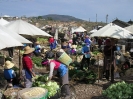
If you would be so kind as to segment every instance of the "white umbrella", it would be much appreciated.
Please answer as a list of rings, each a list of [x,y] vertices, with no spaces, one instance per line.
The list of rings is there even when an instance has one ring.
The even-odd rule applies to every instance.
[[[22,43],[24,43],[28,44],[33,43],[22,36],[12,31],[5,27],[0,25],[0,30],[1,30],[8,34],[18,41]]]
[[[74,32],[85,32],[86,30],[81,26],[76,29],[72,31]]]
[[[108,24],[94,33],[89,36],[94,37],[110,37],[120,39],[133,39],[133,36],[130,34],[131,32],[119,26],[112,23],[110,23]]]
[[[133,34],[133,25],[131,25],[127,27],[124,28],[132,33],[130,34]]]
[[[5,48],[18,46],[22,46],[24,45],[12,37],[8,34],[1,30],[0,31],[0,49],[4,49]]]
[[[42,30],[31,24],[25,21],[21,20],[15,20],[17,21],[13,21],[6,25],[5,26],[9,29],[17,33],[22,35],[35,36],[45,36],[50,37],[51,35]]]
[[[94,33],[99,30],[95,29],[94,29],[89,32],[90,34],[93,33]]]
[[[8,21],[2,18],[0,20],[0,25],[5,25],[9,23]]]

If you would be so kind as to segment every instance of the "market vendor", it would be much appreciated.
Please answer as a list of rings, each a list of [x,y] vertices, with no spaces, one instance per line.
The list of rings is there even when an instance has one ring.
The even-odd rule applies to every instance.
[[[56,73],[54,72],[59,73],[60,82],[61,86],[63,85],[65,86],[63,86],[62,90],[63,89],[61,93],[62,93],[63,97],[66,97],[63,99],[69,99],[70,97],[70,95],[69,86],[66,84],[69,84],[69,82],[68,78],[69,80],[68,75],[68,70],[67,66],[60,62],[54,59],[45,59],[42,63],[46,68],[46,69],[50,71],[49,74],[49,80],[48,80],[49,82],[52,78],[53,74],[54,74]],[[65,84],[67,85],[65,85],[63,84]]]
[[[31,57],[34,50],[35,49],[28,47],[30,46],[26,46],[24,50],[24,53],[22,59],[23,67],[22,71],[22,75],[24,78],[24,87],[28,88],[32,87],[32,76],[35,76],[35,72],[34,74],[32,67],[33,69],[33,63]]]
[[[4,77],[7,81],[8,83],[8,87],[11,87],[15,84],[13,83],[16,77],[16,73],[15,72],[12,68],[14,67],[14,63],[11,62],[11,61],[7,61],[5,62],[4,71]]]
[[[103,49],[104,55],[104,67],[103,67],[105,72],[105,76],[107,80],[109,80],[110,68],[111,70],[111,82],[114,82],[114,63],[115,65],[114,51],[116,51],[117,50],[115,45],[115,41],[114,43],[110,38],[107,38],[105,42],[104,51]]]

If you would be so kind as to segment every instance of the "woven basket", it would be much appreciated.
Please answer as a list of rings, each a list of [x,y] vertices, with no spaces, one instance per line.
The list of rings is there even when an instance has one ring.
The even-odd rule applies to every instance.
[[[8,98],[13,99],[17,99],[17,95],[18,91],[22,90],[22,88],[8,88],[4,93],[4,99],[10,99]]]
[[[62,54],[57,60],[63,63],[68,66],[69,66],[69,65],[72,61],[72,60],[69,55],[64,52]]]

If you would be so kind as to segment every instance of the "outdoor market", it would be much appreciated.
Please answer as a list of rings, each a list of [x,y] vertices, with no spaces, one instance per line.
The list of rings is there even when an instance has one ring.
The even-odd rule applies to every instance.
[[[81,26],[77,27],[76,29],[72,28],[67,31],[62,37],[59,33],[60,29],[59,27],[55,29],[54,36],[23,20],[17,20],[9,22],[1,18],[0,21],[8,22],[4,25],[0,24],[0,66],[1,64],[0,71],[0,98],[3,99],[123,99],[133,99],[133,82],[132,84],[133,76],[133,49],[132,41],[133,37],[129,27],[123,28],[113,23],[109,23],[95,31],[90,32]]]

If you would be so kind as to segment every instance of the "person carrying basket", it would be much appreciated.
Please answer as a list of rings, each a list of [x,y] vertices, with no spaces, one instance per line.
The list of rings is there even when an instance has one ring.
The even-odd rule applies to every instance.
[[[58,75],[60,79],[60,83],[62,87],[63,85],[61,92],[62,96],[66,98],[63,99],[69,99],[70,97],[70,92],[69,87],[68,83],[69,85],[68,69],[66,65],[62,63],[55,59],[53,59],[54,57],[54,55],[50,57],[49,56],[47,53],[46,56],[44,60],[42,61],[42,65],[46,67],[46,69],[50,71],[49,73],[49,77],[48,81],[50,81],[52,78],[53,74],[57,73],[60,75]]]

